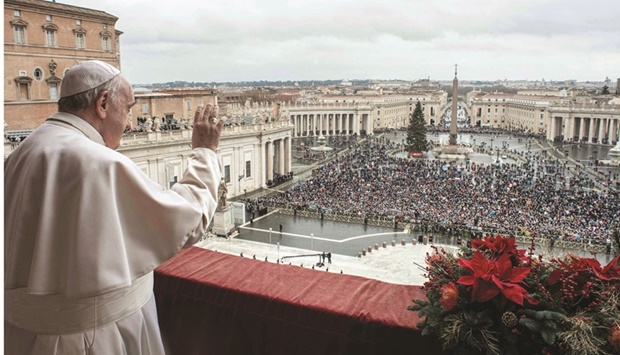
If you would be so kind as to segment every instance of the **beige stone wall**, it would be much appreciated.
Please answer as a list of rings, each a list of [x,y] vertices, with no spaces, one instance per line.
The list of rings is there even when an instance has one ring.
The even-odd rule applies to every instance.
[[[131,110],[132,122],[136,126],[138,117],[151,117],[156,116],[160,118],[171,115],[180,122],[183,119],[193,119],[193,115],[199,105],[213,103],[215,100],[216,92],[213,90],[208,90],[186,92],[181,91],[174,94],[160,93],[139,94],[135,95],[136,103]]]

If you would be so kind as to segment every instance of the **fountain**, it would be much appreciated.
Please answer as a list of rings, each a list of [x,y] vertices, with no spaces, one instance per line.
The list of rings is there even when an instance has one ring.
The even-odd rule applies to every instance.
[[[317,142],[318,146],[312,147],[310,149],[311,151],[319,153],[324,153],[329,152],[333,150],[333,148],[331,147],[326,146],[326,138],[322,135],[320,135],[317,140]]]

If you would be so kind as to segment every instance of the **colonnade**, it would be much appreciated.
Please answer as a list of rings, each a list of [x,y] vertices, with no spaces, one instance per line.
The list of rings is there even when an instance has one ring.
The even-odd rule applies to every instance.
[[[265,143],[264,151],[265,153],[265,157],[264,161],[266,166],[264,171],[266,172],[265,181],[266,183],[274,180],[274,174],[285,175],[292,171],[291,160],[291,137],[283,137],[285,138],[273,139],[274,140],[268,139]]]
[[[360,134],[360,130],[365,130],[368,134],[372,129],[372,124],[368,124],[368,114],[348,113],[308,113],[306,114],[294,114],[290,116],[291,123],[294,127],[293,134],[294,137],[307,136],[316,136],[345,135]],[[362,127],[360,127],[360,116],[362,119]]]
[[[563,136],[564,141],[589,143],[608,144],[613,144],[619,140],[620,126],[620,113],[614,117],[581,117],[576,115],[560,116],[551,116],[550,129],[547,135],[547,140],[552,140],[559,136]]]

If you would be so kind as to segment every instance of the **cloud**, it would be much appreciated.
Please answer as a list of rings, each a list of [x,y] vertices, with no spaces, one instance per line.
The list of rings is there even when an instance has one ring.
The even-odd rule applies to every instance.
[[[271,0],[234,0],[223,2],[140,0],[133,1],[111,0],[93,5],[89,0],[64,0],[69,4],[100,9],[118,17],[117,28],[124,32],[121,41],[123,71],[133,81],[144,83],[178,80],[199,81],[220,81],[385,78],[415,79],[430,76],[437,79],[450,79],[454,62],[463,63],[459,72],[471,79],[522,78],[568,78],[596,80],[617,76],[620,59],[620,22],[616,19],[620,10],[620,2],[600,0],[579,1],[575,0],[444,0],[440,1],[396,0],[385,3],[366,0],[299,0],[293,1]]]

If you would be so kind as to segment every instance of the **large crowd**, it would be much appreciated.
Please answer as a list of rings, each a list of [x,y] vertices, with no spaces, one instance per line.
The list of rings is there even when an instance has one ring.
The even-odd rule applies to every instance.
[[[415,160],[398,157],[390,153],[399,146],[386,140],[371,139],[363,143],[356,143],[349,154],[340,157],[316,170],[310,179],[281,194],[267,196],[256,202],[265,206],[315,210],[323,212],[372,218],[387,218],[404,223],[420,223],[447,226],[489,229],[507,229],[579,241],[589,240],[604,241],[615,230],[620,229],[620,199],[617,192],[603,192],[592,189],[592,181],[583,173],[567,171],[566,167],[541,155],[533,156],[528,164],[481,164],[422,159]]]

